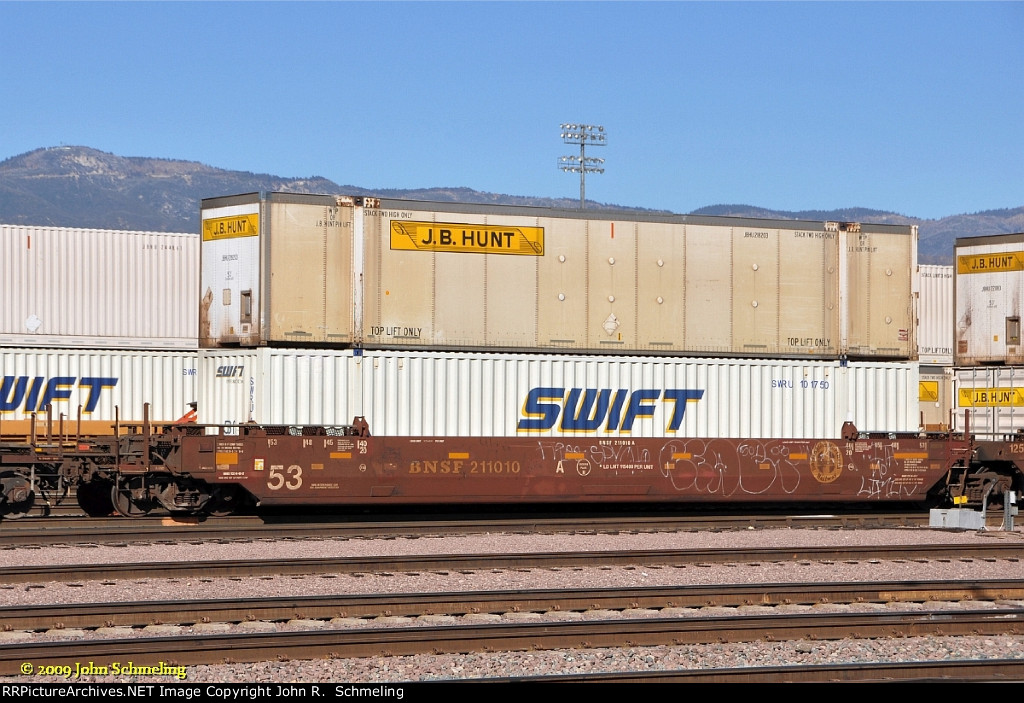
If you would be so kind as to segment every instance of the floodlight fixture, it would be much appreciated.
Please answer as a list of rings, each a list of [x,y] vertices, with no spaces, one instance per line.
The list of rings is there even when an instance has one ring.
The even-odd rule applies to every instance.
[[[587,173],[604,173],[604,159],[585,156],[586,146],[606,146],[606,135],[604,126],[575,123],[562,123],[561,128],[561,136],[565,144],[580,145],[580,156],[564,156],[559,158],[558,165],[562,171],[580,174],[580,209],[585,209],[585,178]]]

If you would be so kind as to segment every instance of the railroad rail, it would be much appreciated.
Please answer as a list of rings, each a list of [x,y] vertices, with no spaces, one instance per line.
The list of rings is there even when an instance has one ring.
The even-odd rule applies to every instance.
[[[369,520],[305,517],[274,518],[250,516],[234,516],[201,520],[197,518],[146,517],[141,519],[66,517],[32,518],[0,522],[0,530],[5,546],[66,545],[121,543],[128,539],[135,543],[187,540],[246,540],[274,538],[287,539],[335,539],[418,536],[442,536],[493,533],[563,534],[625,532],[666,532],[744,529],[859,528],[927,527],[928,515],[888,512],[863,514],[765,515],[755,514],[723,515],[590,517],[522,517],[495,519],[448,519],[392,520],[385,517]],[[991,516],[990,525],[999,526],[1001,517]]]
[[[1024,580],[986,580],[969,582],[937,580],[931,581],[840,583],[794,583],[662,586],[626,588],[471,591],[463,592],[313,596],[262,598],[118,602],[0,607],[0,631],[30,631],[124,627],[140,628],[152,625],[187,625],[210,622],[237,623],[253,621],[326,620],[338,618],[413,617],[428,615],[461,615],[483,613],[654,610],[717,607],[885,603],[924,603],[940,601],[1024,601]]]
[[[904,545],[864,545],[832,547],[736,548],[562,552],[543,552],[452,555],[448,554],[264,560],[211,560],[207,561],[16,566],[0,567],[0,582],[14,584],[54,581],[75,582],[101,579],[219,577],[250,577],[270,575],[318,575],[323,574],[469,570],[624,566],[682,566],[703,564],[818,561],[945,560],[970,561],[975,559],[1021,561],[1020,544],[1016,541],[991,544],[957,545],[942,544]]]

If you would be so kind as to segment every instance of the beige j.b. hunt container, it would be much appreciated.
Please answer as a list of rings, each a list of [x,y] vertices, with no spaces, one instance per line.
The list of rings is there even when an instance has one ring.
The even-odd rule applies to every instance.
[[[914,299],[917,228],[884,225],[643,214],[270,193],[211,198],[202,202],[201,347],[297,345],[423,350],[563,351],[576,353],[739,356],[743,357],[915,359]]]

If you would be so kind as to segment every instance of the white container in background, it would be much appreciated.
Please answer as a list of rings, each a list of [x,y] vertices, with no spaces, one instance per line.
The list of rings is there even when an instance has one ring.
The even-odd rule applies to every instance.
[[[0,345],[21,347],[194,350],[198,347],[199,287],[199,234],[0,225],[0,288],[3,292],[3,302],[0,306]]]
[[[917,317],[918,323],[918,331],[917,335],[919,363],[924,366],[943,366],[948,367],[953,365],[954,273],[954,266],[922,265],[919,268],[919,288]]]

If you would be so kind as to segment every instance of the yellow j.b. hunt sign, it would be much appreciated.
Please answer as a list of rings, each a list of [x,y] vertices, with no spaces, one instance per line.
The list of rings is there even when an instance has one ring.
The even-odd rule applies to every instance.
[[[1009,388],[959,388],[959,407],[1019,407],[1024,406],[1024,388],[1017,387]]]
[[[390,245],[392,250],[404,250],[465,253],[481,253],[538,256],[544,255],[544,228],[536,227],[407,221],[391,220]]]
[[[1024,252],[1019,251],[1015,252],[1003,252],[980,255],[963,255],[957,257],[957,273],[962,274],[1019,271],[1024,270]]]
[[[227,217],[204,219],[202,223],[202,235],[203,241],[209,241],[232,238],[254,236],[258,236],[259,215],[254,213]]]

